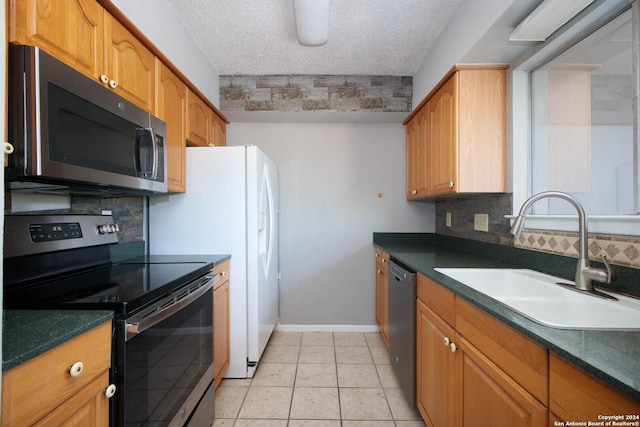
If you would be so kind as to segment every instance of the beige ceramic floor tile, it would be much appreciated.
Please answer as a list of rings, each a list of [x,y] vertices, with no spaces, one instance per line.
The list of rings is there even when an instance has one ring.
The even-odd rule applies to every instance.
[[[370,420],[368,421],[343,421],[342,427],[395,427],[394,421],[376,421]]]
[[[250,387],[239,414],[239,418],[264,419],[288,419],[293,387]]]
[[[290,332],[274,331],[268,343],[269,346],[274,345],[300,345],[301,340],[302,336],[302,332]]]
[[[288,426],[289,427],[341,427],[341,423],[340,420],[290,420]]]
[[[351,346],[349,347],[362,346],[366,348],[367,344],[363,333],[353,332],[337,332],[333,334],[336,347],[341,346]]]
[[[213,422],[212,427],[233,427],[234,423],[235,423],[235,419],[224,419],[216,417],[216,418]]]
[[[373,358],[375,364],[391,364],[391,361],[388,350],[385,346],[379,347],[370,347],[369,349]]]
[[[337,387],[337,372],[335,364],[298,364],[295,385],[297,387]]]
[[[282,363],[260,363],[252,381],[252,386],[293,386],[295,379],[297,365],[292,363],[288,364]]]
[[[335,350],[333,346],[302,346],[300,349],[300,353],[298,363],[335,363]]]
[[[385,347],[384,341],[383,341],[382,337],[379,332],[374,332],[376,333],[364,333],[365,339],[366,340],[369,347]]]
[[[398,388],[383,389],[393,416],[394,420],[421,420],[421,416],[416,408],[410,406],[402,390]]]
[[[238,419],[234,425],[234,427],[287,427],[287,419],[279,420],[257,419]]]
[[[248,378],[244,379],[223,379],[221,382],[219,387],[246,387],[250,386],[252,380],[251,378]]]
[[[396,421],[395,423],[396,427],[426,427],[426,424],[422,421]]]
[[[300,349],[300,346],[276,345],[270,345],[266,347],[264,352],[260,360],[262,364],[263,363],[297,363]]]
[[[215,414],[216,418],[235,418],[238,414],[249,387],[229,387],[231,386],[224,387],[220,386],[216,391],[215,402]]]
[[[376,365],[377,372],[383,388],[399,388],[400,386],[396,375],[392,365]]]
[[[336,360],[337,364],[373,364],[373,360],[370,352],[368,347],[341,347],[335,346]]]
[[[302,419],[306,420],[319,419],[324,419],[331,420],[340,419],[340,408],[338,392],[338,388],[317,388],[295,387],[293,394],[290,417],[292,419]]]
[[[308,345],[319,346],[334,346],[333,336],[333,332],[304,332],[302,338],[302,345],[304,346]]]
[[[343,420],[376,420],[381,421],[393,419],[386,400],[382,388],[340,388],[340,402],[342,417]]]
[[[339,387],[370,387],[379,388],[381,385],[374,365],[359,365],[337,364],[338,382]]]

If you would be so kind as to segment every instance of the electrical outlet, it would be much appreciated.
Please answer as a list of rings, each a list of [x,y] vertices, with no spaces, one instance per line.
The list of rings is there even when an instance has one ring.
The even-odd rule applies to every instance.
[[[489,219],[489,215],[487,214],[481,214],[477,213],[475,214],[474,215],[474,230],[479,231],[488,232]]]
[[[448,212],[446,214],[446,225],[447,227],[451,227],[451,214],[452,213]]]

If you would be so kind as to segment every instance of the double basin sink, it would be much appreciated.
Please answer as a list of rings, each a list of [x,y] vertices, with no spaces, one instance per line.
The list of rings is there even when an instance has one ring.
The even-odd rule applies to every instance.
[[[478,291],[534,321],[549,327],[568,329],[633,330],[640,330],[640,300],[629,296],[611,293],[617,300],[606,299],[573,291],[557,283],[571,283],[566,280],[528,269],[436,268],[434,270]]]

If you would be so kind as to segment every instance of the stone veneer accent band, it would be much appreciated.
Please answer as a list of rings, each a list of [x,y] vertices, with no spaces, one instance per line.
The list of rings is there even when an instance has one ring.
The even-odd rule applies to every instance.
[[[224,75],[219,77],[220,110],[225,111],[266,111],[289,112],[324,111],[351,112],[410,112],[412,105],[412,76],[320,75],[270,75],[258,76],[236,75]]]
[[[640,267],[640,237],[636,236],[600,235],[590,234],[588,243],[589,259],[599,261],[601,254],[606,254],[609,260],[614,264],[633,267]],[[528,229],[514,239],[514,246],[521,248],[556,254],[577,258],[579,252],[578,237],[577,233],[568,233]]]

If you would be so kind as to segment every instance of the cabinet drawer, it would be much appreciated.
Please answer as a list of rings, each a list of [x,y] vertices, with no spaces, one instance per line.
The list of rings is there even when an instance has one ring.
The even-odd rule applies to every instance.
[[[376,263],[380,265],[380,267],[386,270],[388,269],[388,263],[390,258],[389,254],[382,250],[378,248],[375,249],[376,255]]]
[[[458,298],[457,305],[456,327],[458,332],[541,402],[546,405],[548,401],[548,353],[547,349],[537,344],[506,325],[465,301]]]
[[[449,324],[455,328],[456,324],[456,298],[455,294],[449,291],[440,285],[421,274],[418,274],[417,281],[417,297]]]
[[[217,289],[225,283],[229,281],[230,273],[230,259],[228,259],[214,266],[213,271],[215,274],[219,274],[221,276],[214,286],[214,289]]]
[[[635,401],[614,390],[599,380],[557,356],[551,352],[549,359],[549,410],[563,421],[572,421],[576,420],[597,422],[602,420],[598,419],[598,415],[640,415],[640,402]],[[629,420],[636,423],[639,419]],[[627,421],[623,417],[622,421]]]
[[[99,375],[109,369],[111,356],[111,320],[78,336],[8,371],[3,374],[2,413],[2,425],[14,426],[29,425],[36,421],[91,382]],[[78,376],[72,377],[69,373],[69,368],[77,362],[82,362],[85,368]]]

